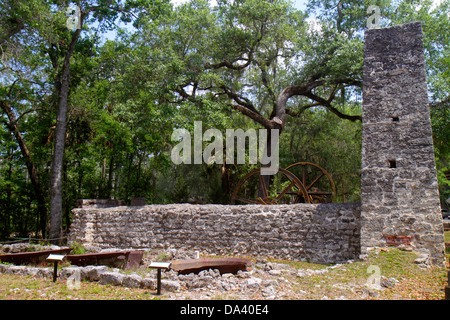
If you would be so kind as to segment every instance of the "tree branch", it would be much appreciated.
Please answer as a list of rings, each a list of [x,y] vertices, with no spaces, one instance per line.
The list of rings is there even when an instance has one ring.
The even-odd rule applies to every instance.
[[[274,129],[274,122],[266,118],[259,113],[255,110],[251,110],[247,108],[240,105],[232,104],[228,105],[233,109],[238,111],[244,115],[259,123],[268,129]]]
[[[292,116],[297,116],[309,108],[316,106],[323,106],[325,107],[340,118],[352,121],[362,121],[362,117],[357,115],[348,115],[341,112],[337,109],[333,107],[331,103],[335,97],[338,88],[340,84],[344,84],[358,86],[362,86],[362,82],[358,80],[343,78],[341,79],[337,79],[330,81],[311,79],[308,84],[303,86],[299,85],[287,87],[280,94],[277,99],[275,114],[275,116],[281,119],[283,125],[286,113]],[[286,104],[288,99],[295,95],[300,95],[309,98],[315,102],[302,107],[299,111],[295,112],[291,110],[286,110]],[[327,83],[335,85],[328,99],[326,100],[312,93],[313,88],[314,89]]]
[[[315,106],[319,106],[322,105],[318,102],[316,102],[300,107],[300,109],[296,111],[294,111],[290,109],[286,109],[286,114],[287,114],[293,117],[297,117],[306,110]]]
[[[331,105],[331,101],[326,100],[316,95],[311,92],[310,92],[305,95],[306,96],[313,100],[318,102],[321,105],[325,107],[340,118],[352,121],[362,121],[362,117],[357,115],[348,115],[344,114],[337,109]]]
[[[240,105],[255,112],[257,112],[253,105],[253,103],[247,98],[235,93],[236,92],[231,91],[230,88],[226,87],[225,85],[221,85],[220,88],[223,89],[226,95]]]
[[[242,70],[249,66],[252,60],[251,58],[252,54],[252,52],[249,53],[249,58],[245,59],[241,58],[238,59],[233,62],[228,62],[230,61],[225,60],[219,63],[211,64],[209,62],[205,63],[204,67],[206,70],[211,69],[218,69],[224,67],[234,70]],[[241,65],[235,65],[234,63],[241,60],[246,61],[247,61],[245,64]]]

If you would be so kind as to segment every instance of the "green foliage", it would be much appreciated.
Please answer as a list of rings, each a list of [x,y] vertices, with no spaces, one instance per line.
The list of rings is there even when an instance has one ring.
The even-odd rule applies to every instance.
[[[86,249],[80,244],[77,242],[75,242],[71,244],[72,251],[69,253],[74,254],[84,254],[86,253]]]

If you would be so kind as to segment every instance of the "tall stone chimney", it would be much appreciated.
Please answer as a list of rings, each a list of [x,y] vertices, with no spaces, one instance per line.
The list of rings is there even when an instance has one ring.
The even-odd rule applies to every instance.
[[[369,248],[389,245],[410,244],[418,251],[427,256],[429,264],[442,264],[445,260],[445,253],[443,229],[433,145],[429,108],[421,21],[387,28],[372,29],[365,31],[363,95],[361,199],[362,204],[361,253],[366,253]]]

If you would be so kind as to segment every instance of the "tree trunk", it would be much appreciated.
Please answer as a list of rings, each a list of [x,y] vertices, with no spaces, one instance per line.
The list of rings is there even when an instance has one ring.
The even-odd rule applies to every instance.
[[[64,60],[62,71],[61,84],[57,83],[55,87],[60,88],[59,93],[57,116],[55,133],[54,152],[52,162],[50,186],[51,201],[50,206],[50,224],[49,237],[53,243],[61,243],[62,231],[62,186],[63,164],[66,130],[66,122],[70,76],[70,59],[75,49],[75,45],[82,29],[77,29],[72,36],[72,40]]]
[[[129,190],[131,171],[133,160],[133,154],[129,154],[129,159],[127,175],[125,191],[125,200],[128,201],[129,197]]]
[[[113,198],[112,194],[113,190],[112,186],[113,184],[112,180],[113,182],[114,166],[114,156],[111,156],[109,164],[109,170],[107,186],[106,194],[109,199]]]
[[[63,73],[60,93],[59,96],[55,134],[54,151],[51,169],[50,192],[51,196],[50,211],[50,224],[49,237],[53,243],[60,243],[62,232],[62,191],[63,169],[63,164],[66,129],[66,122],[69,82],[69,58],[64,63]]]
[[[38,205],[38,211],[40,219],[40,227],[43,237],[45,238],[46,231],[47,213],[47,209],[45,199],[37,173],[37,172],[32,160],[31,155],[21,134],[18,128],[17,124],[17,120],[9,104],[4,101],[0,101],[0,105],[7,115],[9,120],[9,127],[10,131],[14,134],[16,140],[19,145],[22,155],[24,158],[25,162],[33,187],[36,198]]]

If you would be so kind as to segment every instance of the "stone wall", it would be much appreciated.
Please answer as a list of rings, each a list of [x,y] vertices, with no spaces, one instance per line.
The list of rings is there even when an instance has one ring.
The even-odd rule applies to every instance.
[[[103,247],[130,248],[180,248],[214,254],[224,254],[247,255],[309,261],[319,263],[337,263],[359,258],[360,249],[360,204],[308,204],[263,206],[265,205],[204,205],[175,204],[171,205],[151,205],[140,207],[120,207],[100,209],[88,208],[74,209],[69,241]]]
[[[361,233],[362,253],[366,252],[368,248],[385,246],[387,241],[405,240],[411,243],[415,249],[429,255],[432,264],[441,264],[444,260],[444,244],[442,220],[441,216],[429,110],[421,22],[415,22],[388,28],[367,30],[365,34],[364,63],[363,116],[361,189],[362,211]]]

